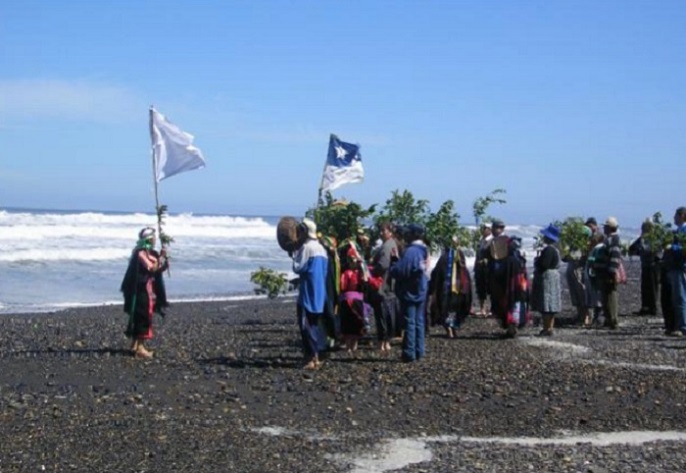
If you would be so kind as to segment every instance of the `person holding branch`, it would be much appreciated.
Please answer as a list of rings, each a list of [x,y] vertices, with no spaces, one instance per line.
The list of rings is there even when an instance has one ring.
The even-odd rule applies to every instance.
[[[132,355],[139,358],[152,358],[153,353],[144,346],[144,342],[153,338],[153,313],[157,312],[164,316],[163,309],[168,306],[162,273],[170,266],[164,246],[159,253],[154,249],[156,240],[154,228],[146,227],[139,232],[139,238],[129,260],[129,264],[120,288],[124,296],[124,310],[129,316],[125,334],[132,339],[131,350]]]

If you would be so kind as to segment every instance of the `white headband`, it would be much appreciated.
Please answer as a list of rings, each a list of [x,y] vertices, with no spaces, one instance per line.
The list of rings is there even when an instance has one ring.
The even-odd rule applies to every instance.
[[[144,227],[139,233],[139,239],[142,239],[147,240],[153,238],[155,235],[155,229],[150,227]]]

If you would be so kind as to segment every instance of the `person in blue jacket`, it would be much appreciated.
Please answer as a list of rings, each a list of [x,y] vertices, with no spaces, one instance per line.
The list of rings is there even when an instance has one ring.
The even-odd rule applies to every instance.
[[[428,252],[427,246],[422,239],[424,235],[424,228],[416,224],[412,224],[406,227],[404,234],[406,245],[401,258],[397,256],[397,251],[392,255],[391,274],[396,279],[396,292],[404,319],[405,328],[402,345],[402,361],[411,362],[421,359],[425,353],[425,311],[428,288],[427,266]]]
[[[681,336],[686,335],[686,207],[681,206],[675,210],[674,221],[675,226],[674,233],[673,242],[669,249],[669,271],[668,273],[671,290],[671,297],[673,316],[672,326],[669,335],[674,336]]]
[[[304,354],[306,363],[304,368],[310,370],[320,368],[319,352],[324,348],[325,338],[319,326],[319,319],[324,315],[327,296],[326,281],[328,266],[328,257],[326,251],[317,238],[317,231],[315,222],[306,218],[302,223],[306,229],[307,239],[303,246],[293,254],[293,270],[300,278],[297,305],[297,315],[302,341]]]

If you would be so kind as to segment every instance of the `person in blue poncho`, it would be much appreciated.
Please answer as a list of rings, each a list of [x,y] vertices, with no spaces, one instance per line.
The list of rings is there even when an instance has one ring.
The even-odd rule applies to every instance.
[[[317,230],[315,222],[306,218],[302,223],[306,229],[307,241],[293,255],[293,270],[300,278],[297,305],[297,315],[306,363],[304,368],[310,370],[319,368],[321,364],[318,353],[323,350],[326,344],[325,337],[319,326],[319,319],[324,315],[327,296],[326,282],[328,267],[328,254],[317,238]]]

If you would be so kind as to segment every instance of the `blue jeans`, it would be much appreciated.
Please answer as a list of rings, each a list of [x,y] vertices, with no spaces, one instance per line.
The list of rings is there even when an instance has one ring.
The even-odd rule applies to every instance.
[[[686,333],[686,272],[682,270],[673,270],[669,272],[669,278],[671,289],[672,302],[674,317],[674,326],[673,330],[679,330]]]
[[[424,356],[425,350],[425,302],[415,303],[405,301],[401,302],[402,309],[405,319],[405,331],[402,346],[402,359],[405,361],[415,361],[420,359]]]

